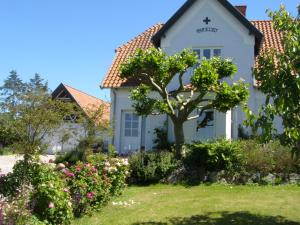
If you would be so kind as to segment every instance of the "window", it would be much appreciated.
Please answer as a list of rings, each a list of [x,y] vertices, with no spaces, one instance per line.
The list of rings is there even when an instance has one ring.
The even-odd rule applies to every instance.
[[[198,55],[199,62],[200,60],[201,62],[201,56],[206,57],[204,58],[209,59],[213,56],[214,57],[221,57],[221,49],[217,48],[202,48],[204,49],[199,48],[199,49],[196,48],[192,50]]]
[[[126,113],[125,116],[125,136],[128,137],[138,137],[139,123],[139,118],[136,114],[132,113]]]
[[[208,110],[204,112],[203,113],[201,116],[199,114],[199,119],[197,125],[197,131],[202,128],[209,127],[215,126],[214,125],[214,111]]]
[[[204,49],[203,52],[203,57],[207,58],[205,59],[210,59],[211,57],[211,50],[209,49]]]

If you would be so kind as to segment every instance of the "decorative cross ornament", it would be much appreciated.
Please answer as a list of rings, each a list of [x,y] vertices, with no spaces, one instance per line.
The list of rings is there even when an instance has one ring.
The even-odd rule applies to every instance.
[[[207,17],[202,21],[208,25],[209,21],[210,22],[212,21]]]

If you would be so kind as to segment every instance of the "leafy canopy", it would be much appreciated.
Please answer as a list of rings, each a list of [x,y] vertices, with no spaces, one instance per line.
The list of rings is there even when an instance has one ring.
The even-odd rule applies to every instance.
[[[20,79],[14,70],[4,82],[4,84],[0,89],[0,93],[2,97],[1,104],[1,110],[2,112],[0,118],[5,118],[5,120],[1,120],[1,130],[8,132],[15,138],[11,141],[15,150],[28,156],[40,153],[44,150],[45,146],[44,138],[52,133],[59,126],[64,122],[65,116],[76,113],[76,111],[73,104],[67,103],[52,99],[47,83],[37,74],[29,82],[25,83]]]
[[[265,104],[261,109],[259,115],[255,116],[249,112],[249,116],[248,125],[252,125],[256,129],[260,127],[263,131],[262,140],[267,141],[271,140],[278,135],[282,143],[282,144],[292,146],[295,153],[300,154],[300,66],[300,21],[299,23],[300,7],[299,10],[298,17],[294,17],[286,11],[285,7],[282,4],[279,11],[273,12],[269,11],[269,15],[273,21],[273,25],[277,32],[281,32],[283,50],[276,49],[272,49],[263,53],[258,59],[258,64],[254,72],[255,77],[258,83],[260,89],[266,96]],[[278,134],[277,130],[273,127],[273,122],[276,116],[282,119],[282,124],[284,128],[283,134]]]
[[[237,71],[237,68],[230,59],[214,58],[207,60],[205,59],[199,64],[197,56],[193,51],[187,49],[170,56],[160,49],[152,48],[148,50],[138,50],[135,55],[128,60],[121,68],[121,78],[137,80],[140,84],[137,88],[131,91],[131,98],[133,101],[133,106],[138,114],[142,115],[157,114],[167,114],[173,120],[176,143],[176,147],[179,152],[184,141],[183,127],[183,123],[188,120],[195,119],[189,115],[197,108],[201,108],[203,113],[207,109],[215,109],[222,112],[225,112],[246,101],[248,97],[248,93],[247,86],[240,81],[231,85],[226,82],[223,78],[232,78]],[[170,83],[174,81],[178,83],[176,90],[170,90]],[[190,76],[188,84],[184,83],[185,76]]]

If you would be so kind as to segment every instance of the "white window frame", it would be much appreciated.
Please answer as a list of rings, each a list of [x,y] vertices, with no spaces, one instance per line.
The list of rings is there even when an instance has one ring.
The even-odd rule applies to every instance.
[[[201,62],[201,61],[204,57],[204,52],[207,50],[211,51],[210,52],[210,57],[209,59],[216,56],[222,57],[223,47],[217,46],[212,46],[208,47],[202,46],[204,47],[194,47],[193,50],[195,52],[197,52],[199,62]],[[219,55],[215,55],[215,51],[217,51],[215,50],[220,51],[220,54]],[[198,54],[199,52],[200,54],[200,55]]]
[[[139,116],[136,114],[132,112],[125,112],[124,117],[125,115],[124,122],[125,120],[124,129],[124,136],[127,137],[138,137],[139,135],[139,125],[140,121],[139,120]],[[128,115],[132,116],[130,118],[126,118],[127,114]],[[129,130],[129,134],[127,133]],[[129,125],[131,126],[126,126]]]

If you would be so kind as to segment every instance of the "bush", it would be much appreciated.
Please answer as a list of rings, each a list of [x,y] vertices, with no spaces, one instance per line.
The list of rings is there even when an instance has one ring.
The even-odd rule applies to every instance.
[[[278,141],[274,141],[266,144],[261,144],[252,139],[247,141],[240,141],[240,147],[241,147],[244,159],[244,166],[246,171],[252,173],[261,173],[262,175],[266,175],[270,173],[286,173],[284,174],[293,173],[300,173],[300,159],[294,158],[292,156],[290,148],[282,146]]]
[[[62,170],[63,177],[67,181],[68,187],[67,191],[71,194],[73,201],[73,211],[75,216],[78,217],[96,210],[98,210],[106,204],[113,195],[121,194],[125,187],[125,183],[127,171],[127,164],[126,160],[114,158],[109,158],[101,154],[96,154],[94,155],[90,155],[86,160],[90,163],[77,162],[77,164]]]
[[[170,152],[162,151],[149,152],[143,151],[139,151],[134,154],[129,158],[130,172],[131,173],[130,178],[130,182],[138,184],[146,184],[159,182],[161,179],[165,178],[174,170],[178,167],[179,163],[175,158],[174,154]]]
[[[241,170],[242,162],[242,154],[238,143],[225,140],[216,140],[218,141],[204,143],[200,142],[191,144],[186,146],[187,150],[186,158],[185,156],[184,161],[184,165],[188,168],[192,170],[201,170],[213,172],[224,170],[229,171],[237,171]]]
[[[30,198],[27,210],[29,210],[41,221],[47,222],[47,224],[69,224],[73,216],[72,211],[72,207],[70,195],[64,191],[65,183],[60,177],[58,173],[53,170],[49,165],[43,164],[33,161],[28,162],[22,161],[18,161],[14,167],[13,172],[4,177],[1,178],[0,193],[9,198],[16,198],[20,192],[21,188],[25,185],[29,185],[33,188],[30,193]],[[17,204],[17,201],[13,201],[13,204]]]
[[[75,150],[68,152],[65,153],[61,155],[57,155],[56,160],[55,158],[55,162],[56,164],[63,163],[67,163],[71,165],[75,165],[77,162],[81,161],[85,161],[86,159],[87,154],[90,154],[90,152],[86,152],[80,149],[75,149]]]

